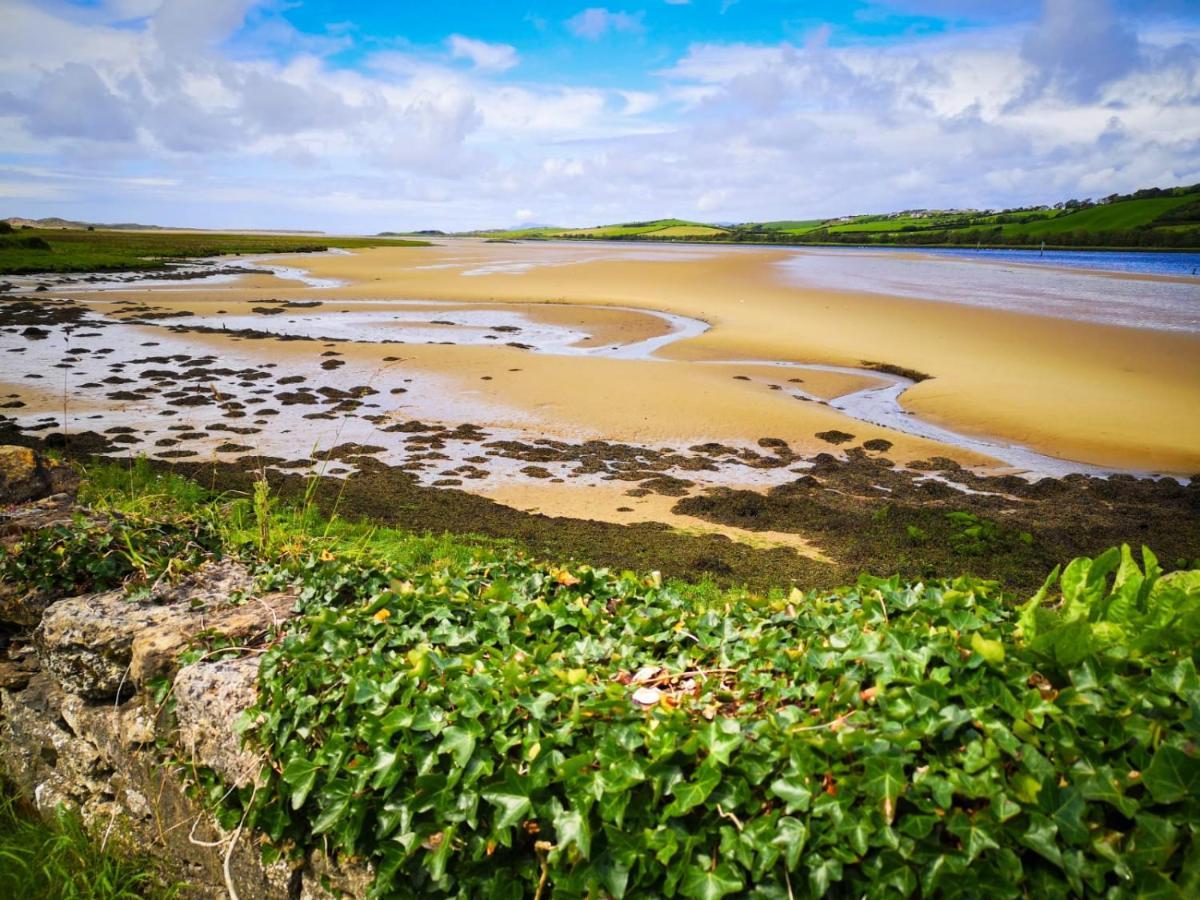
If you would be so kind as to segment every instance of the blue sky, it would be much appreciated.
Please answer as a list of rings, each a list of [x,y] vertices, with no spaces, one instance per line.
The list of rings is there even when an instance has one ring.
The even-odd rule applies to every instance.
[[[626,3],[353,3],[311,0],[6,0],[0,43],[0,214],[215,227],[293,227],[355,232],[424,227],[459,228],[538,222],[581,225],[669,215],[713,221],[809,217],[921,207],[1002,207],[1200,180],[1200,5],[1182,0],[1110,3],[1099,0],[860,0],[840,3],[775,0],[632,0]]]

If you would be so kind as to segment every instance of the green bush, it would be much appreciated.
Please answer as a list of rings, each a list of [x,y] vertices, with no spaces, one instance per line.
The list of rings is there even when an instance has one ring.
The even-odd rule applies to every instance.
[[[856,587],[819,595],[694,597],[650,579],[581,567],[568,572],[511,557],[401,569],[331,560],[310,563],[303,576],[305,615],[262,662],[259,705],[244,718],[247,736],[268,755],[264,786],[235,802],[250,804],[249,819],[277,842],[324,845],[377,864],[376,896],[591,897],[996,896],[1196,896],[1200,888],[1200,718],[1195,642],[1134,636],[1137,653],[1112,654],[1111,633],[1067,659],[1042,645],[1044,592],[1020,619],[990,583],[967,579],[916,585],[864,577]],[[1109,555],[1071,564],[1063,575],[1062,621],[1071,624],[1078,597],[1112,596],[1107,611],[1134,594],[1147,617],[1169,593],[1174,623],[1196,619],[1198,573],[1160,578],[1146,590],[1126,568],[1109,592]]]

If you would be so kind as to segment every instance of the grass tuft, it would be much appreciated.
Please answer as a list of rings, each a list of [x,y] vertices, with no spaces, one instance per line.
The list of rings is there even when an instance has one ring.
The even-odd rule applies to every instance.
[[[0,897],[22,900],[164,900],[180,896],[180,886],[167,884],[161,873],[148,860],[122,855],[109,848],[102,848],[89,837],[77,815],[61,808],[49,819],[40,818],[6,784],[0,787]]]

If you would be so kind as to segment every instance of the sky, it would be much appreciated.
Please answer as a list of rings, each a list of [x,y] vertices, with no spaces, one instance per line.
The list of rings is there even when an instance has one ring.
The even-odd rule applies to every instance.
[[[527,224],[586,225],[672,216],[712,222],[815,218],[916,208],[1006,208],[1200,181],[1200,3],[1195,0],[842,0],[637,0],[524,3],[520,0],[347,2],[334,0],[0,0],[0,214],[199,227],[314,229],[346,233],[433,228],[447,230]]]

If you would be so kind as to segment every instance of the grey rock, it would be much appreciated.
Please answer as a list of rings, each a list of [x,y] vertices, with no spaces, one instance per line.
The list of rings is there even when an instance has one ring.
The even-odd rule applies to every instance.
[[[252,577],[239,563],[227,560],[208,562],[176,584],[157,590],[147,599],[132,601],[119,590],[61,600],[47,607],[35,636],[41,663],[58,679],[65,691],[93,699],[106,699],[131,690],[156,676],[173,673],[176,657],[196,636],[213,630],[221,615],[238,608],[229,598],[252,589]],[[140,648],[135,673],[135,640]]]
[[[263,761],[258,755],[242,748],[242,735],[235,729],[241,714],[257,700],[257,680],[260,658],[255,655],[228,660],[199,662],[182,668],[175,679],[173,691],[179,743],[185,754],[203,760],[230,784],[240,787],[250,784],[258,777]]]

